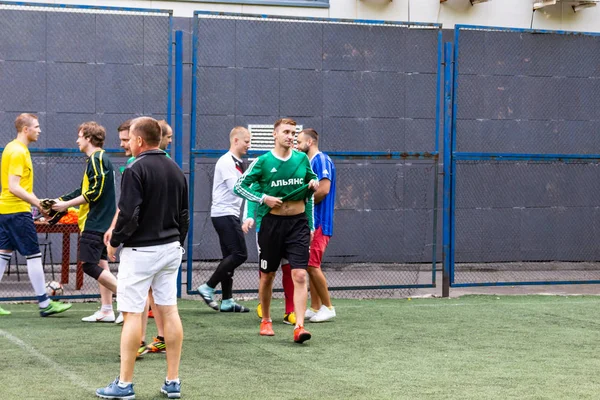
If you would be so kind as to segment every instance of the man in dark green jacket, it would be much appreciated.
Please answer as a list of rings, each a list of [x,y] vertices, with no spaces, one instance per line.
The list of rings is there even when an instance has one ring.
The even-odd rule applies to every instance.
[[[88,159],[81,186],[72,192],[56,199],[53,209],[57,211],[65,211],[70,207],[79,206],[79,217],[78,222],[81,233],[79,244],[78,260],[83,263],[84,272],[99,282],[102,302],[102,309],[90,316],[82,319],[86,322],[114,322],[115,318],[112,306],[112,293],[116,293],[117,280],[114,275],[110,272],[107,259],[107,251],[103,241],[104,234],[110,226],[116,209],[115,187],[113,165],[105,152],[102,148],[106,137],[105,129],[95,122],[86,122],[79,126],[77,143],[81,152],[85,153]]]

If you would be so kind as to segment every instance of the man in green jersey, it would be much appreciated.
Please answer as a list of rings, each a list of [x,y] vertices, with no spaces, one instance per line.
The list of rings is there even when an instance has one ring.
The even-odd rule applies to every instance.
[[[125,165],[119,167],[120,174],[123,174],[127,164],[131,163],[135,159],[132,155],[129,145],[129,129],[131,125],[131,118],[122,123],[117,129],[119,137],[120,143],[120,147],[124,149],[125,155],[129,157]]]
[[[274,277],[282,258],[288,259],[292,269],[292,277],[294,284],[294,307],[297,320],[294,332],[294,342],[301,343],[311,338],[311,334],[303,328],[307,297],[306,269],[308,265],[310,240],[314,228],[313,217],[313,193],[318,187],[318,182],[306,154],[293,150],[296,121],[284,117],[275,122],[273,135],[275,142],[274,149],[257,158],[239,179],[234,187],[234,193],[248,201],[258,202],[257,220],[262,220],[258,234],[260,276],[259,295],[263,313],[260,328],[260,336],[274,336],[272,321],[270,317],[270,307]]]

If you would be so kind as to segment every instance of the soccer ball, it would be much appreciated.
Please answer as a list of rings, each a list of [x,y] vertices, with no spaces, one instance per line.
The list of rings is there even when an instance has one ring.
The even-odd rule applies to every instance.
[[[47,295],[52,297],[54,296],[58,296],[62,295],[64,291],[63,287],[61,283],[55,281],[51,281],[46,284],[46,291]]]

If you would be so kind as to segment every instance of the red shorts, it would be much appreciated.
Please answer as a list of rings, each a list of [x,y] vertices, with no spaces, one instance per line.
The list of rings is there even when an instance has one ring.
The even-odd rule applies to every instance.
[[[310,245],[310,252],[308,266],[318,268],[320,268],[323,256],[326,248],[328,244],[331,237],[326,235],[323,235],[321,227],[320,227],[315,230],[313,240]]]

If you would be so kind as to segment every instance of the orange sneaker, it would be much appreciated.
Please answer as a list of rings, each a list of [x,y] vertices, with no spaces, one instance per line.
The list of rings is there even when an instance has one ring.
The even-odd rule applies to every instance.
[[[306,330],[305,330],[303,326],[299,326],[294,329],[294,342],[298,343],[302,343],[310,339],[311,337],[311,333]]]
[[[272,327],[272,321],[261,321],[260,328],[260,335],[263,336],[274,336],[275,334]]]
[[[151,309],[149,309],[148,314],[148,318],[154,318],[153,310]]]

